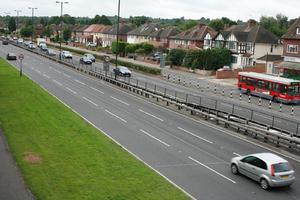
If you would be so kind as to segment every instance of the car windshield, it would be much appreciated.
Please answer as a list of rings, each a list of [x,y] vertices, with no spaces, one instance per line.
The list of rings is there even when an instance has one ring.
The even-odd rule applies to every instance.
[[[274,169],[275,173],[282,172],[286,172],[291,170],[289,163],[285,162],[284,163],[280,163],[272,165],[274,166]]]

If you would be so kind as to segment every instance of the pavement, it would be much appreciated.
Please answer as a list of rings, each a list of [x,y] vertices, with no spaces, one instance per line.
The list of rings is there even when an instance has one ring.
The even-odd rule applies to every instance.
[[[13,46],[9,45],[0,49],[0,55],[4,56],[7,51],[24,54],[26,59],[23,60],[24,74],[47,90],[65,104],[69,106],[81,116],[121,145],[125,149],[187,193],[195,199],[208,200],[222,200],[226,199],[237,200],[264,200],[268,199],[277,200],[300,200],[300,180],[297,179],[291,187],[278,189],[267,192],[260,189],[258,184],[244,177],[231,174],[229,166],[230,159],[238,155],[245,155],[260,152],[271,152],[279,154],[289,160],[297,175],[300,171],[300,161],[286,154],[282,148],[272,148],[267,144],[255,142],[246,136],[239,135],[229,130],[205,121],[195,119],[170,110],[115,87],[103,81],[85,75],[58,63]],[[11,61],[13,65],[18,69],[18,61]]]
[[[23,179],[9,150],[8,143],[7,145],[6,139],[2,130],[1,128],[0,130],[0,161],[1,165],[0,170],[0,199],[3,200],[33,200],[35,199],[31,192],[28,189],[24,183]]]

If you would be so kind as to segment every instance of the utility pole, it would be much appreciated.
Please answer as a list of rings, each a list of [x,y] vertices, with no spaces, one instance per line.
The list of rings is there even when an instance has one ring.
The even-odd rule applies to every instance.
[[[115,67],[116,69],[118,66],[118,62],[119,46],[119,30],[120,14],[120,0],[118,0],[118,9],[117,24],[117,39],[116,52]],[[116,76],[117,76],[115,73],[115,78],[116,80]]]
[[[59,58],[61,61],[61,55],[62,49],[61,44],[62,46],[61,42],[62,44],[62,25],[63,19],[62,21],[63,17],[63,4],[68,4],[68,2],[58,1],[55,2],[61,5],[61,17],[60,21],[61,19],[60,24],[60,35],[59,33],[60,48]]]
[[[17,13],[16,26],[16,31],[18,29],[19,25],[19,13],[23,11],[21,10],[13,10]]]
[[[34,34],[34,10],[37,10],[37,8],[33,7],[28,7],[28,10],[29,8],[32,12],[32,34],[31,39],[33,42]]]

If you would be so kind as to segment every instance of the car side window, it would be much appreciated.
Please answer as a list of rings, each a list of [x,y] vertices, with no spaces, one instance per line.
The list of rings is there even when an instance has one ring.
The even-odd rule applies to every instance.
[[[254,163],[253,163],[256,167],[267,170],[267,164],[263,161],[262,160],[257,158],[258,159],[255,159]]]
[[[252,156],[248,156],[248,157],[243,158],[241,161],[245,163],[247,163],[253,165],[254,165],[254,160],[255,162],[256,157]]]

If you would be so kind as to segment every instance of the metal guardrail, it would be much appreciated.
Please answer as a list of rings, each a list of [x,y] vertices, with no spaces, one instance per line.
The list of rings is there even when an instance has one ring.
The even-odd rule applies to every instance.
[[[101,67],[90,65],[75,64],[72,60],[60,60],[55,57],[51,57],[41,52],[29,49],[23,46],[12,43],[12,44],[65,65],[82,72],[101,79],[138,94],[143,95],[148,98],[152,97],[158,101],[162,101],[166,102],[167,106],[174,105],[179,109],[185,109],[193,115],[197,115],[202,116],[206,119],[214,119],[218,125],[221,123],[226,127],[236,128],[238,132],[242,130],[247,134],[251,134],[256,138],[260,138],[267,142],[270,141],[279,146],[283,146],[294,149],[300,150],[300,146],[299,123],[282,118],[269,115],[262,112],[257,112],[241,106],[239,106],[222,101],[200,96],[196,96],[161,87],[153,83],[146,82],[136,79],[125,77],[115,77],[113,72],[105,73]],[[278,125],[278,123],[289,127],[287,128],[283,128]],[[266,119],[257,120],[258,116]],[[228,104],[226,110],[223,104]]]

